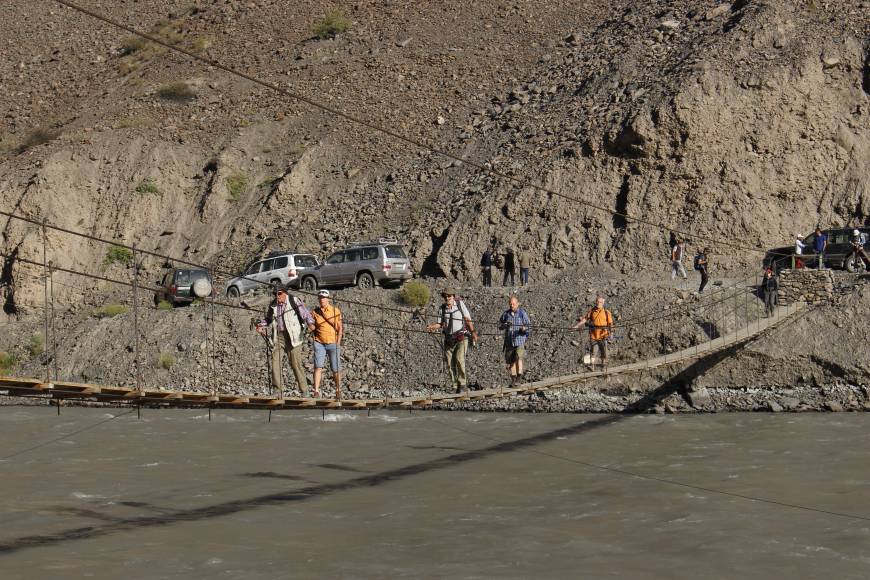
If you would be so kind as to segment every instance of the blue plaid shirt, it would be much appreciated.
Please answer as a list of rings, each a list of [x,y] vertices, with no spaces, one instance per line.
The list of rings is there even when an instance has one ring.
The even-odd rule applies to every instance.
[[[508,308],[502,315],[499,321],[499,328],[505,330],[505,343],[510,342],[511,346],[516,347],[524,346],[531,332],[531,321],[524,309],[520,308],[514,313]],[[521,333],[521,326],[526,326],[526,333]]]

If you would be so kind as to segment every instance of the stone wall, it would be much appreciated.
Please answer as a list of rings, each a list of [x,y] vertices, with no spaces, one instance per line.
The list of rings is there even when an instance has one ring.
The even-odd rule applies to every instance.
[[[808,303],[817,303],[831,298],[833,294],[833,276],[831,270],[804,269],[788,269],[780,271],[779,280],[779,289],[778,300],[780,305],[788,305],[795,302],[804,301]]]

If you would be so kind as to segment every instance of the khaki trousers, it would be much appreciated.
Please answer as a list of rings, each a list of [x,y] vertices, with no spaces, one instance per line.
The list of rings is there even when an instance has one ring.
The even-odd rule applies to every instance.
[[[444,350],[446,364],[449,370],[452,384],[455,387],[464,387],[467,383],[467,379],[465,361],[465,357],[468,346],[468,340],[466,339],[455,344],[449,347],[445,343]]]
[[[294,348],[286,331],[278,332],[278,339],[272,351],[271,362],[272,388],[280,393],[283,393],[283,377],[281,356],[281,352],[284,351],[288,359],[297,383],[303,396],[308,394],[308,384],[302,364],[302,343]]]

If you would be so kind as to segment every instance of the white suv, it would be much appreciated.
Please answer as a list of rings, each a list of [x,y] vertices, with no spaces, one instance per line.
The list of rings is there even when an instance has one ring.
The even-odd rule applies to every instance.
[[[264,288],[269,284],[295,288],[299,288],[301,280],[305,277],[306,272],[319,266],[319,262],[316,256],[309,254],[301,254],[281,252],[273,252],[265,258],[252,263],[246,269],[243,275],[232,279],[227,284],[226,297],[233,299],[259,288]]]

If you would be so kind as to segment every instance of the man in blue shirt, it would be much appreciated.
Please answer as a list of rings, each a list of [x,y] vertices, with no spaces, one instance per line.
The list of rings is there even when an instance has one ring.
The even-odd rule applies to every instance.
[[[519,298],[515,295],[511,295],[509,302],[509,309],[505,310],[499,320],[499,329],[504,330],[504,344],[503,349],[507,367],[511,380],[512,386],[522,379],[524,373],[523,366],[523,361],[525,357],[525,344],[531,332],[531,321],[526,311],[519,306]]]
[[[815,234],[814,249],[817,255],[818,263],[818,270],[824,270],[824,253],[826,249],[828,239],[827,235],[823,234],[820,228],[818,226],[815,230]]]

